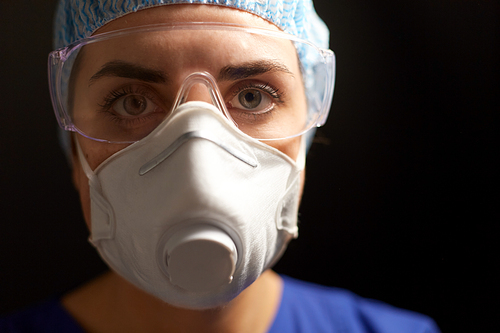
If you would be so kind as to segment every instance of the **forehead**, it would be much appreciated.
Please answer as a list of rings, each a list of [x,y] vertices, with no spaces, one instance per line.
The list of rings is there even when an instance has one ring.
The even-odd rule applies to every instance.
[[[156,32],[140,33],[128,35],[85,46],[85,66],[87,70],[95,70],[105,62],[120,60],[136,62],[169,71],[181,68],[187,71],[200,70],[215,71],[229,64],[267,59],[280,62],[296,73],[300,72],[296,51],[291,41],[284,39],[233,31],[215,30],[164,30]],[[94,35],[153,24],[197,22],[204,23],[224,23],[235,24],[280,31],[275,25],[253,14],[239,10],[218,6],[184,4],[156,7],[126,15],[107,24],[97,31]]]

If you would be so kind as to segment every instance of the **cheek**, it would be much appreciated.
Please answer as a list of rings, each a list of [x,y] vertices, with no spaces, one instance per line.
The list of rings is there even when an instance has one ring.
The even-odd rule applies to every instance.
[[[301,136],[293,138],[281,140],[264,142],[267,144],[279,150],[291,158],[295,161],[297,160],[297,157],[299,153],[301,145]]]
[[[93,171],[108,158],[117,152],[123,149],[129,145],[127,144],[115,144],[105,143],[94,141],[78,135],[77,139],[82,151],[83,155],[92,171]],[[79,159],[77,163],[81,166]]]
[[[301,145],[301,138],[306,139],[302,136],[284,140],[279,140],[275,142],[271,141],[267,144],[279,150],[291,158],[296,162],[300,151]],[[300,205],[304,187],[305,181],[305,167],[300,174],[300,180],[299,201],[299,205]]]

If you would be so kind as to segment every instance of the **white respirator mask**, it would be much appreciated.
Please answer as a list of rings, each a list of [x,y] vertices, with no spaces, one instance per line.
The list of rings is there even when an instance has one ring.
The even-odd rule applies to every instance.
[[[223,305],[236,297],[279,259],[289,241],[297,236],[297,220],[300,186],[300,174],[305,164],[305,146],[303,142],[296,162],[283,153],[243,133],[212,104],[197,101],[180,104],[149,136],[112,155],[92,172],[76,140],[80,162],[89,180],[91,205],[91,241],[107,264],[117,273],[139,288],[174,306],[195,309],[205,309]]]

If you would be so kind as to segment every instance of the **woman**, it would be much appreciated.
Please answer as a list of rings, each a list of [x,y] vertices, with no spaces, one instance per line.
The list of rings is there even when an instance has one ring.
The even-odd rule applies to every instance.
[[[346,292],[305,284],[279,276],[270,270],[291,239],[297,236],[297,211],[303,186],[305,154],[315,128],[326,121],[333,91],[334,62],[333,53],[313,45],[327,46],[327,30],[316,15],[309,1],[215,1],[144,1],[60,1],[56,26],[56,45],[64,48],[52,53],[49,60],[49,74],[52,100],[73,166],[73,179],[79,193],[91,241],[112,271],[54,301],[4,322],[13,330],[23,325],[48,330],[102,332],[306,332],[336,331],[359,332],[369,331],[426,332],[437,331],[432,321],[424,317],[358,298]]]

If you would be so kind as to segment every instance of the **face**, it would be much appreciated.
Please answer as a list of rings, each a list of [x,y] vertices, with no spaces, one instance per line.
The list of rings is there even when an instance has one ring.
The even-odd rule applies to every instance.
[[[218,88],[229,115],[242,131],[254,137],[286,136],[282,131],[292,131],[304,126],[307,109],[299,62],[293,44],[287,40],[257,38],[217,31],[175,31],[132,35],[107,42],[87,45],[80,51],[73,89],[72,106],[74,122],[90,136],[110,135],[118,141],[139,140],[157,126],[169,113],[184,79],[193,72],[208,72],[216,79]],[[250,13],[218,6],[190,5],[168,5],[154,8],[127,15],[111,22],[98,30],[97,34],[149,24],[183,22],[215,22],[240,24],[280,31],[274,25]],[[103,143],[75,135],[91,169],[95,170],[106,159],[128,145]],[[74,181],[80,193],[85,218],[88,225],[90,220],[90,205],[88,181],[74,153]],[[300,137],[289,139],[264,142],[296,160],[300,146]],[[207,88],[202,85],[194,85],[188,95],[188,100],[212,102]]]

